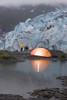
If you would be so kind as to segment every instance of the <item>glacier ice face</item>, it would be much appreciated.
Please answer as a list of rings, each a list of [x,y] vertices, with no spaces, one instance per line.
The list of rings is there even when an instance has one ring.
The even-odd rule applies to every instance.
[[[47,14],[43,14],[33,19],[28,18],[30,19],[28,19],[24,22],[19,23],[15,28],[13,31],[9,32],[5,35],[5,37],[0,39],[0,49],[4,49],[8,50],[13,51],[17,50],[20,51],[20,47],[21,43],[23,43],[25,47],[26,45],[30,48],[28,49],[33,49],[37,47],[43,47],[49,49],[60,50],[67,53],[67,9],[61,9],[59,10],[54,11],[56,12],[51,12]]]

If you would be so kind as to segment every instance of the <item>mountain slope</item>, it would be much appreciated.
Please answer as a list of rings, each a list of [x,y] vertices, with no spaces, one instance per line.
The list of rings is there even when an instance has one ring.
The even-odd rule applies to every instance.
[[[22,42],[25,46],[28,45],[29,49],[33,49],[37,47],[44,47],[50,49],[59,50],[63,51],[67,53],[67,9],[63,9],[59,10],[54,11],[56,12],[51,12],[47,14],[43,14],[33,19],[27,19],[24,24],[23,22],[22,22],[17,25],[13,31],[7,33],[4,37],[3,39],[3,36],[0,40],[0,45],[1,49],[5,49],[14,51],[15,50],[19,50],[20,52],[20,45]]]
[[[2,31],[7,32],[8,32],[14,29],[14,28],[19,22],[23,22],[28,18],[33,18],[41,14],[45,13],[45,14],[49,12],[54,11],[57,9],[61,8],[62,6],[62,8],[67,6],[63,5],[65,6],[61,5],[57,6],[59,5],[54,6],[42,4],[40,5],[22,5],[24,6],[13,8],[15,7],[8,7],[10,8],[6,7],[0,7],[0,25],[2,28],[1,27]]]

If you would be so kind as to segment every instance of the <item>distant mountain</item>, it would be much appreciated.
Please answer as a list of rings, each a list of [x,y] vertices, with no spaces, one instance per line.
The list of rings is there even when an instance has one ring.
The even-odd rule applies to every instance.
[[[0,25],[0,36],[4,35],[5,33],[6,32],[2,31],[2,27]]]
[[[2,29],[1,30],[5,32],[8,32],[14,29],[14,28],[19,22],[23,22],[28,18],[33,18],[41,14],[44,14],[45,12],[45,14],[49,12],[55,11],[57,9],[65,7],[65,5],[54,6],[44,5],[26,5],[19,7],[15,8],[11,7],[13,8],[9,7],[0,7],[0,25]]]
[[[30,48],[28,49],[33,49],[37,47],[42,47],[53,50],[59,50],[67,53],[67,9],[61,9],[59,10],[54,11],[56,12],[51,12],[47,14],[43,14],[36,17],[32,19],[30,19],[30,18],[25,21],[26,22],[21,22],[17,25],[13,31],[9,32],[6,34],[5,35],[5,36],[0,38],[0,49],[6,49],[11,51],[15,51],[16,50],[20,51],[20,44],[23,43],[25,47],[26,45]]]

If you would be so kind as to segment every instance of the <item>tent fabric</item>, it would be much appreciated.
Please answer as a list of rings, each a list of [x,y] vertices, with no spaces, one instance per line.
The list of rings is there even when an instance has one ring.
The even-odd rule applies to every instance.
[[[30,54],[36,56],[49,57],[51,57],[51,54],[47,49],[43,48],[34,48],[36,49],[32,50]]]

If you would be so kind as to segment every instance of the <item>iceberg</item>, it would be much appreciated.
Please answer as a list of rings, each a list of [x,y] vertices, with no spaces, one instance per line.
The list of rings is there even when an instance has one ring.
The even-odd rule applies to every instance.
[[[32,19],[30,18],[25,21],[26,22],[21,22],[15,27],[13,31],[6,33],[6,35],[2,38],[0,38],[0,49],[3,50],[3,49],[13,51],[17,50],[20,51],[20,46],[23,42],[24,46],[28,46],[30,50],[31,50],[37,47],[42,47],[53,50],[59,50],[64,52],[67,53],[67,10],[66,8],[64,9],[56,10],[55,12],[51,12],[47,14],[43,14]]]

